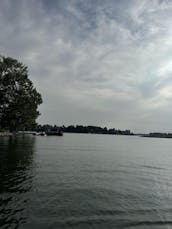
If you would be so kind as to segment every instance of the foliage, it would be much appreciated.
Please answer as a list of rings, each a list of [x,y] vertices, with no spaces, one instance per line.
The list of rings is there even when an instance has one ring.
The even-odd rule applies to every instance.
[[[61,130],[64,132],[75,133],[88,133],[97,134],[101,134],[124,135],[133,135],[133,133],[129,130],[117,130],[113,128],[114,129],[109,129],[106,127],[103,128],[98,126],[91,126],[75,125],[77,126],[72,125],[65,127],[66,126],[59,127],[55,125],[54,126],[47,124],[45,125],[39,125],[33,130],[40,132],[52,131],[56,131],[60,129]]]
[[[43,102],[41,96],[34,87],[32,81],[28,77],[28,68],[24,64],[19,62],[15,59],[8,57],[0,57],[0,128],[7,129],[11,131],[15,131],[19,129],[24,129],[35,124],[35,121],[39,114],[38,109],[37,111],[38,106]]]
[[[155,132],[151,133],[143,135],[145,137],[161,138],[172,138],[172,133],[164,133]]]

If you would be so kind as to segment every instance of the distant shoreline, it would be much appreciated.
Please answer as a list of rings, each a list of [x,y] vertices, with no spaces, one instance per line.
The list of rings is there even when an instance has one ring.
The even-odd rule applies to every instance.
[[[146,134],[137,134],[133,133],[129,132],[131,133],[126,133],[125,131],[121,131],[121,133],[117,132],[118,133],[100,132],[81,132],[77,131],[79,132],[71,131],[63,131],[64,133],[79,134],[85,134],[98,135],[102,135],[125,136],[135,136],[149,138],[161,138],[172,139],[172,133],[155,133],[157,132]],[[5,132],[0,132],[0,137],[4,137],[13,136],[16,134],[18,135],[18,134],[22,135],[20,134],[31,134],[38,132],[39,134],[39,131],[23,131],[14,133],[7,131],[3,131]]]
[[[162,135],[164,134],[157,136],[159,135],[153,135],[149,134],[147,135],[143,135],[140,137],[153,138],[162,138],[171,139],[172,138],[171,133],[169,137],[168,134]]]

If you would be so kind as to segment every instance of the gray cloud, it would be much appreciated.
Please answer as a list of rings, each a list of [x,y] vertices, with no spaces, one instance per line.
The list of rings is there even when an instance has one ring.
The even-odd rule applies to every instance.
[[[20,60],[29,66],[30,76],[38,89],[42,94],[44,101],[40,108],[42,114],[39,119],[40,123],[78,124],[106,125],[110,127],[122,128],[129,128],[135,131],[172,131],[171,123],[172,83],[171,77],[172,69],[172,44],[171,40],[172,30],[171,24],[172,16],[172,5],[171,1],[146,0],[140,1],[135,0],[109,1],[74,0],[70,1],[27,0],[1,0],[0,5],[0,49],[2,55],[11,56]]]

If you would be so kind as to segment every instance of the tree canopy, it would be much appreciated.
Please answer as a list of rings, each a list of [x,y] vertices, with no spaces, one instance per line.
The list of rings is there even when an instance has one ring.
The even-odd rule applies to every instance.
[[[36,123],[36,119],[39,115],[39,111],[37,110],[38,106],[42,103],[42,99],[41,95],[37,91],[32,82],[28,77],[28,67],[22,63],[10,57],[4,57],[0,56],[0,129],[7,129],[11,131],[16,131],[16,130],[28,128]]]
[[[65,126],[60,126],[54,125],[47,124],[43,125],[37,125],[35,129],[32,129],[38,132],[56,131],[61,130],[64,132],[75,133],[84,133],[101,134],[119,135],[133,135],[133,133],[129,130],[122,130],[113,128],[109,129],[106,127],[93,126],[89,125],[89,126],[78,125],[74,126],[75,125]]]

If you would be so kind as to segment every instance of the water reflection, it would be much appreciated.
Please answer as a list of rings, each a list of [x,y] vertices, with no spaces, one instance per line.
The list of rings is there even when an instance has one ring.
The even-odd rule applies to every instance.
[[[18,228],[20,224],[25,222],[27,217],[27,206],[29,199],[28,193],[31,189],[34,175],[34,162],[33,164],[35,138],[31,136],[20,136],[16,137],[4,137],[0,138],[0,228],[14,228]]]

